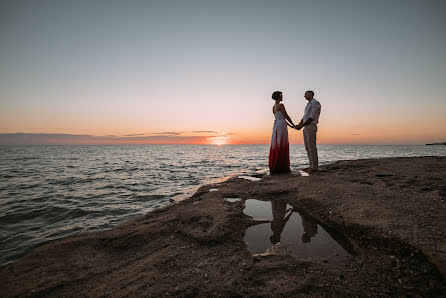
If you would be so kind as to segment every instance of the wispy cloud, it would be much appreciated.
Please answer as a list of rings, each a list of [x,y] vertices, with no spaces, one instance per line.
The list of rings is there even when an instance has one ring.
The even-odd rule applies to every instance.
[[[206,133],[215,134],[219,132],[208,130],[201,130],[197,131],[191,131],[191,133]]]
[[[124,135],[124,137],[128,137],[139,136],[143,136],[147,134],[143,133],[140,133],[138,134],[132,134]]]
[[[204,134],[209,136],[218,135],[233,135],[237,133],[229,133],[210,130],[196,130],[194,131],[177,131],[157,132],[139,133],[123,135],[122,137],[126,137],[145,136],[187,136],[194,135],[198,134],[200,136]]]
[[[171,136],[178,136],[182,134],[182,132],[162,132],[158,133],[151,133],[152,135],[156,135]]]

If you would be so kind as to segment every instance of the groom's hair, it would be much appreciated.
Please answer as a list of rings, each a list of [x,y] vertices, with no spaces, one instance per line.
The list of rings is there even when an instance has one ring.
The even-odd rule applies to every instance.
[[[306,91],[306,93],[311,93],[312,96],[314,96],[314,92],[310,90]]]
[[[282,93],[281,91],[275,91],[274,93],[273,91],[272,98],[272,99],[277,100],[278,100],[280,96]]]

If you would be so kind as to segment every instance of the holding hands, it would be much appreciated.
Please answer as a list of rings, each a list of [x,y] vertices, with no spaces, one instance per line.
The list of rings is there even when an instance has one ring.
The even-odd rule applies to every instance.
[[[301,128],[303,127],[302,124],[299,124],[293,127],[297,130],[303,129]]]
[[[297,125],[292,125],[288,123],[287,124],[288,126],[297,130],[298,130],[302,129],[303,125],[301,123]]]

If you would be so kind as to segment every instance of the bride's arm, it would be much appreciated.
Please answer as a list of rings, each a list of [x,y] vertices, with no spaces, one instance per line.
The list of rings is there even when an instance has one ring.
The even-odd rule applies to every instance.
[[[280,110],[281,110],[286,120],[288,120],[291,124],[292,126],[290,127],[294,127],[294,123],[293,122],[287,113],[285,108],[283,104],[280,105]]]

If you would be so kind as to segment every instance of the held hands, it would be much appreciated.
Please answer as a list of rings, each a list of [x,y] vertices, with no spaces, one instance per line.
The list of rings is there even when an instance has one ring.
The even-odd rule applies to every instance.
[[[298,130],[302,129],[303,125],[300,124],[296,125],[292,125],[287,122],[287,124],[288,126],[297,130]]]
[[[303,126],[299,124],[300,125],[292,125],[288,123],[287,124],[288,126],[297,130],[300,130]]]
[[[298,124],[299,125],[295,125],[294,127],[296,130],[300,130],[302,127],[302,125]]]

